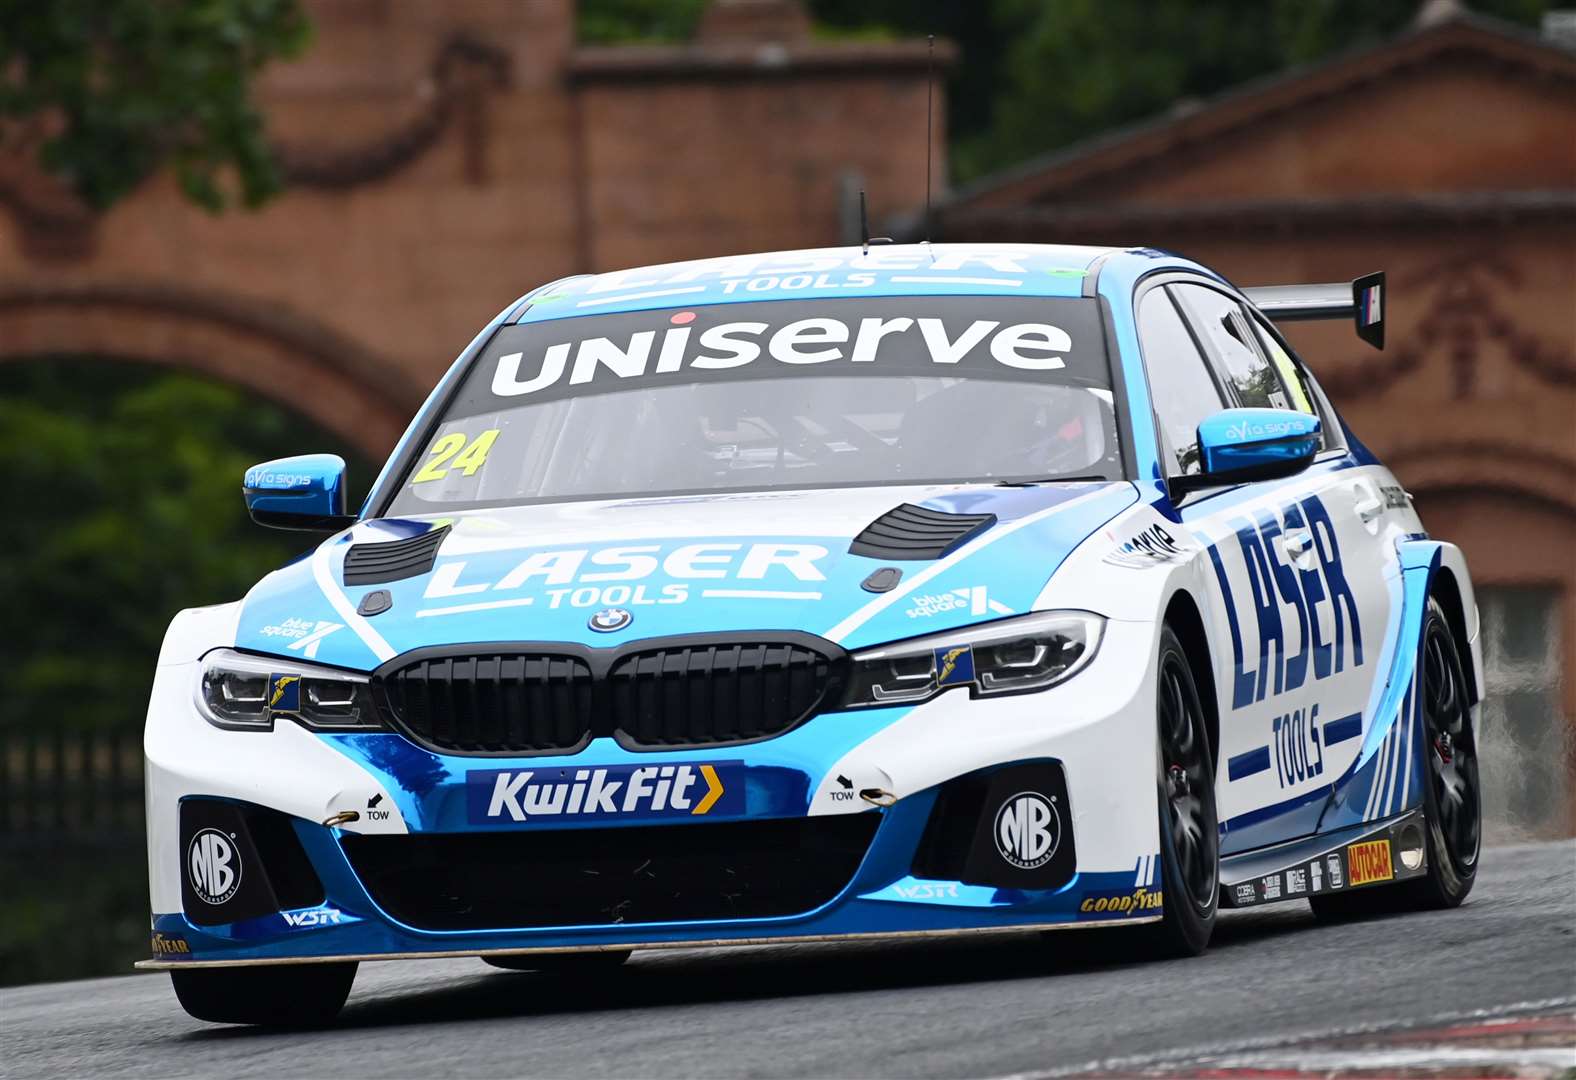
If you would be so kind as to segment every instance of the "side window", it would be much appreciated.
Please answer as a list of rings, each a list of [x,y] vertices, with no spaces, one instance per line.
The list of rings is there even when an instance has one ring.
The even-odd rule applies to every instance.
[[[1288,352],[1268,329],[1254,319],[1250,324],[1258,339],[1264,355],[1268,357],[1288,392],[1290,408],[1313,415],[1318,415],[1312,393],[1299,367]]]
[[[1176,468],[1167,470],[1170,475],[1196,473],[1199,469],[1197,445],[1197,426],[1205,417],[1226,407],[1223,398],[1193,339],[1164,288],[1151,289],[1139,303],[1138,332],[1154,406],[1169,453],[1175,456]]]
[[[1324,449],[1339,446],[1338,423],[1325,407],[1321,407],[1320,396],[1314,388],[1311,376],[1301,362],[1281,340],[1262,317],[1256,314],[1251,317],[1250,325],[1256,334],[1264,355],[1268,356],[1287,391],[1290,407],[1321,418]]]
[[[1170,287],[1177,297],[1190,322],[1231,384],[1240,405],[1246,407],[1291,408],[1286,391],[1271,365],[1252,343],[1253,334],[1242,306],[1228,295],[1200,285],[1180,284]]]

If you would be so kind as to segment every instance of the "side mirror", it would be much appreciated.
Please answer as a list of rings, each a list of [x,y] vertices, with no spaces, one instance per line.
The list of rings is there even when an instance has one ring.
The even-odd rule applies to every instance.
[[[1200,473],[1177,478],[1182,491],[1290,476],[1304,470],[1312,462],[1320,447],[1321,423],[1317,417],[1291,410],[1260,408],[1238,408],[1223,410],[1205,418],[1197,427]]]
[[[336,531],[355,523],[355,516],[347,513],[347,468],[344,459],[332,454],[313,454],[282,458],[253,466],[244,473],[243,496],[249,515],[259,524],[276,528],[313,531]]]

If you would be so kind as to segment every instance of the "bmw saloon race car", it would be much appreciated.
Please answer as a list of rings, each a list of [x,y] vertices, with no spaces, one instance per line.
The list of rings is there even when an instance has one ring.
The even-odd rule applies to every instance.
[[[222,1022],[307,1023],[335,1016],[362,960],[469,956],[506,968],[554,970],[621,962],[633,949],[1123,926],[1159,955],[1202,952],[1221,909],[1306,899],[1322,914],[1459,904],[1472,887],[1480,848],[1475,728],[1483,686],[1476,603],[1461,551],[1428,535],[1399,483],[1344,424],[1275,321],[1350,317],[1364,340],[1383,347],[1384,280],[1239,290],[1206,268],[1154,249],[921,245],[789,252],[676,264],[556,281],[515,301],[478,335],[435,389],[356,513],[347,508],[344,462],[323,454],[269,461],[246,472],[243,497],[259,524],[331,532],[310,554],[264,577],[241,601],[177,614],[162,645],[145,731],[153,957],[192,1016]]]

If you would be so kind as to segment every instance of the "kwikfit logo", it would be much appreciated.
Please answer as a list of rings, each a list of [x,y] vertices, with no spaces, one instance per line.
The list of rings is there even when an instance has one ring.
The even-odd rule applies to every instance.
[[[734,815],[744,812],[743,763],[729,762],[564,769],[479,770],[467,772],[467,801],[471,824],[508,824],[541,820],[628,819]]]

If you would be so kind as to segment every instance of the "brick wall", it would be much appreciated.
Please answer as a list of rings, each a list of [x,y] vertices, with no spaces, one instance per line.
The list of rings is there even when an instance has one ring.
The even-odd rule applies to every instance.
[[[871,192],[872,216],[913,210],[924,193],[925,45],[917,42],[830,44],[809,38],[809,22],[796,0],[717,0],[695,42],[679,47],[576,48],[572,0],[307,0],[317,37],[305,58],[269,69],[258,90],[291,187],[263,210],[211,216],[187,204],[168,177],[156,177],[106,214],[93,215],[22,157],[0,151],[0,361],[79,352],[179,365],[243,385],[304,413],[376,458],[387,452],[433,382],[491,316],[527,290],[563,275],[673,259],[837,243],[845,178],[861,177]],[[944,144],[937,120],[938,176],[944,173]]]

